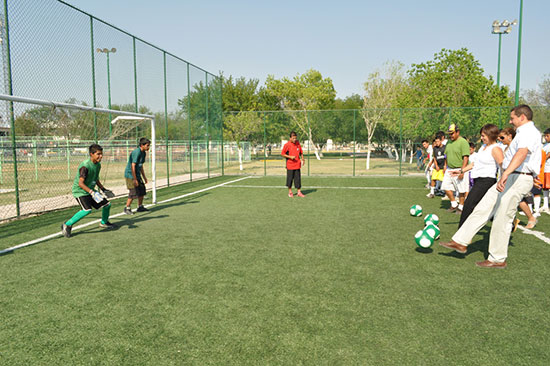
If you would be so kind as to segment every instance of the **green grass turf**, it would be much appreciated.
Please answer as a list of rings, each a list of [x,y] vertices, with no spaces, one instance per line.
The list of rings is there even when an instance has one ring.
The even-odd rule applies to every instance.
[[[483,258],[487,248],[488,228],[481,229],[468,256],[455,255],[437,245],[423,252],[415,247],[413,234],[423,226],[422,219],[409,216],[408,209],[413,203],[422,204],[425,213],[439,214],[443,241],[449,239],[456,228],[459,216],[445,212],[448,202],[426,198],[421,178],[307,178],[303,179],[306,198],[287,198],[285,188],[219,188],[154,208],[150,213],[112,219],[119,229],[107,233],[92,226],[78,232],[70,239],[58,238],[0,257],[2,325],[0,329],[0,364],[13,365],[177,365],[181,364],[214,365],[296,365],[374,364],[401,365],[545,365],[550,357],[549,273],[550,245],[519,231],[513,235],[508,270],[476,269],[474,262]],[[2,237],[8,227],[12,243],[58,230],[59,221],[73,213],[68,210],[10,224],[31,230],[18,233],[14,226],[0,226]],[[182,194],[236,178],[223,177],[159,191],[159,198]],[[283,178],[250,178],[235,185],[282,186]],[[403,188],[399,190],[360,190],[311,188],[307,186],[382,186]],[[543,216],[536,229],[549,232],[550,216]]]

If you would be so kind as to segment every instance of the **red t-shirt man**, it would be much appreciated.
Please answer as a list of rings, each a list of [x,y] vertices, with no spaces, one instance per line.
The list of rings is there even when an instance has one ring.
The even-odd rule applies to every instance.
[[[289,191],[288,196],[293,198],[292,185],[292,181],[297,190],[297,194],[300,198],[305,196],[301,191],[301,167],[304,163],[303,155],[303,151],[299,142],[298,142],[296,133],[293,130],[290,135],[290,140],[282,147],[281,155],[286,158],[287,178],[286,186],[288,187]]]

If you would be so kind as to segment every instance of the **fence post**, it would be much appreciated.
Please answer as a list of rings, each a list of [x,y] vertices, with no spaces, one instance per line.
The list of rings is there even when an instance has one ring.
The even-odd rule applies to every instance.
[[[402,130],[403,126],[402,122],[403,116],[403,108],[400,108],[400,133],[399,160],[399,175],[401,178],[402,174],[402,169],[403,151],[403,139]]]
[[[266,175],[266,164],[267,159],[266,140],[266,114],[264,113],[262,113],[263,126],[264,144],[264,178]]]
[[[137,70],[137,65],[136,44],[136,38],[132,36],[133,44],[132,43],[133,51],[133,64],[134,70],[133,68],[134,74],[134,96],[135,112],[139,114],[138,99],[138,91]],[[139,138],[139,129],[137,125],[136,128],[136,139]]]
[[[4,153],[4,147],[3,138],[4,137],[0,136],[0,184],[3,184],[3,170],[2,165]]]
[[[221,128],[221,154],[222,172],[222,176],[224,176],[224,141],[223,137],[224,133],[224,121],[223,100],[223,78],[220,77],[220,103],[221,109],[220,107]]]
[[[38,172],[37,155],[37,148],[36,141],[37,140],[33,139],[33,159],[35,170],[35,181],[38,181]]]
[[[70,155],[69,140],[67,136],[66,143],[66,151],[67,169],[67,178],[69,179],[71,178],[70,169]]]
[[[357,110],[354,110],[353,123],[353,175],[355,178],[356,164],[355,148],[356,144],[356,116]]]
[[[95,68],[94,39],[93,18],[94,17],[90,16],[90,30],[91,52],[92,84],[93,108],[97,107],[96,92]],[[98,142],[97,121],[97,114],[94,110],[94,142],[96,143]]]
[[[209,103],[208,96],[208,75],[209,74],[205,73],[205,96],[206,128],[206,153],[207,173],[207,177],[210,178],[210,158],[209,154],[210,148],[209,124],[209,113],[208,115],[209,110],[208,103]]]
[[[165,123],[165,145],[166,153],[167,175],[167,186],[170,187],[170,159],[168,155],[169,153],[168,132],[167,99],[167,76],[166,57],[166,53],[167,52],[163,51],[163,60],[164,82],[164,111],[165,119],[164,117]]]
[[[190,157],[189,163],[190,165],[190,180],[192,183],[193,161],[193,149],[192,145],[191,124],[191,119],[190,98],[190,92],[189,67],[189,63],[187,63],[187,111],[188,111],[187,115],[188,123],[189,145],[189,151],[188,153]]]
[[[307,165],[308,167],[308,171],[307,175],[310,176],[310,145],[312,142],[312,137],[310,132],[311,130],[309,122],[308,112],[306,110],[306,119],[308,123],[308,150],[307,148],[308,155],[307,159],[308,163]]]
[[[14,108],[13,103],[11,100],[9,103],[10,125],[12,145],[14,176],[14,184],[16,204],[16,213],[17,217],[20,217],[20,206],[19,187],[18,180],[17,155],[15,125]],[[4,18],[6,53],[6,60],[5,61],[7,77],[7,86],[9,95],[13,95],[12,75],[11,66],[10,44],[9,29],[8,0],[4,0]]]

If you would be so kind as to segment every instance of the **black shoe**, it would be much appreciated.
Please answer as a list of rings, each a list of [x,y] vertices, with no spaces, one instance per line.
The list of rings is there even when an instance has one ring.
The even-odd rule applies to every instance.
[[[139,206],[136,211],[139,212],[145,212],[149,211],[148,209],[143,206]]]
[[[64,222],[61,226],[62,231],[63,235],[67,238],[70,238],[71,236],[71,234],[72,226],[68,225],[67,226]]]
[[[124,209],[124,213],[128,215],[134,215],[134,213],[131,209],[130,207],[125,207]]]
[[[111,229],[115,227],[115,225],[111,223],[109,221],[105,223],[101,223],[101,221],[99,225],[100,228]]]

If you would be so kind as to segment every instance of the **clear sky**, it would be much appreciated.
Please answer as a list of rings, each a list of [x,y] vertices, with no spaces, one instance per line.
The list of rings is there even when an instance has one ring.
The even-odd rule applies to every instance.
[[[258,78],[263,83],[267,75],[272,74],[276,77],[293,76],[313,67],[332,79],[340,98],[356,93],[361,94],[362,84],[370,73],[389,60],[399,60],[407,66],[429,60],[443,48],[454,49],[467,47],[480,62],[486,74],[496,77],[498,45],[498,36],[491,34],[491,23],[495,20],[513,20],[519,17],[519,0],[405,0],[363,1],[285,0],[271,1],[249,0],[92,0],[66,0],[67,2],[193,63],[215,74],[221,71],[226,75]],[[521,67],[521,90],[535,88],[545,74],[550,74],[550,28],[547,21],[550,10],[550,0],[524,0],[524,7]],[[518,31],[517,25],[510,34],[503,36],[501,71],[501,82],[515,89]]]

